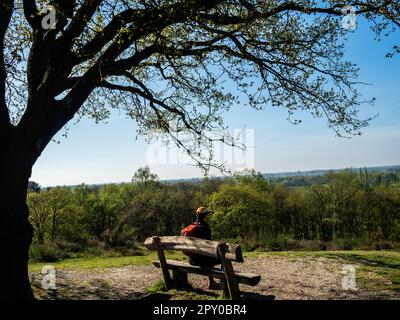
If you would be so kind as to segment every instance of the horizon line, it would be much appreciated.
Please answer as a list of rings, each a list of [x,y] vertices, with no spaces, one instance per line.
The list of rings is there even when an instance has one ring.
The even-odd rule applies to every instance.
[[[396,167],[400,168],[400,164],[393,164],[391,165],[364,166],[352,167],[346,167],[323,169],[299,170],[288,171],[270,172],[263,172],[255,170],[256,172],[260,172],[263,176],[268,175],[275,175],[278,177],[283,174],[288,175],[292,174],[295,175],[300,173],[304,174],[314,172],[323,171],[321,172],[337,171],[354,170],[366,168],[367,169],[380,169]],[[120,181],[118,182],[89,183],[84,182],[77,184],[62,184],[43,186],[39,186],[42,188],[68,187],[73,187],[82,185],[93,186],[99,186],[117,184],[124,184],[131,183],[131,181]],[[182,178],[160,179],[159,182],[183,181],[204,179],[206,176],[196,176],[198,177]],[[210,175],[209,178],[226,178],[222,175]],[[29,181],[37,182],[33,180],[29,180]]]

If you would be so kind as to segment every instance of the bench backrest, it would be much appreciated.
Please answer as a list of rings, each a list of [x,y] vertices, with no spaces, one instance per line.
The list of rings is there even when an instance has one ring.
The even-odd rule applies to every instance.
[[[145,240],[144,244],[147,249],[154,251],[158,250],[157,249],[155,238],[159,238],[159,243],[160,249],[165,250],[175,250],[182,251],[204,255],[211,257],[218,258],[218,246],[221,245],[221,242],[213,241],[190,237],[178,236],[166,236],[164,237],[150,237]],[[225,258],[230,261],[243,262],[243,257],[240,245],[226,243],[226,251]]]

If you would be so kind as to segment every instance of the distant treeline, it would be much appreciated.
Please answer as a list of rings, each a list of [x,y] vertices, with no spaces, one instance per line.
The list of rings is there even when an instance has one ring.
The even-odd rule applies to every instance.
[[[194,220],[195,209],[201,205],[209,207],[213,213],[210,220],[214,238],[239,241],[246,249],[284,250],[303,249],[319,250],[330,249],[386,249],[399,248],[400,238],[400,175],[396,173],[369,173],[365,170],[327,173],[322,176],[299,177],[282,180],[268,181],[259,173],[251,171],[236,174],[225,180],[207,178],[199,182],[162,183],[148,168],[142,168],[136,173],[132,183],[107,185],[96,188],[83,185],[73,188],[59,187],[41,191],[37,184],[31,183],[28,198],[31,222],[35,231],[34,243],[31,247],[31,259],[49,261],[73,256],[115,254],[122,255],[141,254],[140,245],[146,237],[153,235],[179,235],[182,228]]]
[[[281,177],[267,177],[264,174],[264,178],[272,183],[281,183],[289,187],[301,187],[310,186],[314,184],[325,184],[329,183],[330,179],[330,174],[338,174],[343,173],[341,172],[327,172],[323,174],[303,175],[297,175]],[[366,175],[370,185],[375,185],[396,183],[400,182],[400,168],[396,170],[389,170],[386,172],[376,172],[365,169],[352,170],[348,170],[342,171],[345,173],[352,173],[354,174],[358,172],[361,175]]]

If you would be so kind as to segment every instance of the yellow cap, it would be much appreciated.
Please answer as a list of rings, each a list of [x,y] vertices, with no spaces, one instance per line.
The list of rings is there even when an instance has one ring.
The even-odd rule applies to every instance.
[[[196,211],[196,215],[203,214],[201,213],[205,214],[203,213],[209,213],[209,210],[205,207],[199,207]]]

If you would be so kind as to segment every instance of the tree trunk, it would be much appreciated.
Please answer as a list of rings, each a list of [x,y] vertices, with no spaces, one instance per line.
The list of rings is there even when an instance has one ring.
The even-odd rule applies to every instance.
[[[22,174],[16,174],[12,176],[17,171],[21,172],[22,168],[16,166],[15,170],[7,172],[2,167],[0,170],[2,181],[0,191],[3,199],[0,203],[0,273],[2,277],[0,288],[0,300],[30,300],[34,298],[29,281],[28,274],[28,266],[29,248],[32,241],[33,233],[33,229],[28,220],[29,212],[26,202],[27,188],[29,175]]]
[[[38,231],[37,234],[38,244],[43,245],[44,243],[44,231]]]
[[[29,248],[32,242],[33,234],[33,228],[29,221],[29,210],[27,204],[27,192],[29,179],[31,175],[33,166],[43,150],[49,142],[53,135],[49,133],[45,136],[41,134],[43,130],[40,116],[35,118],[35,114],[26,112],[16,127],[12,126],[8,131],[3,133],[1,141],[4,143],[0,149],[0,194],[3,198],[0,202],[0,274],[2,278],[0,282],[0,300],[7,299],[30,300],[34,299],[28,276],[28,270]],[[47,106],[50,102],[29,97],[27,110],[36,110],[41,106]]]

